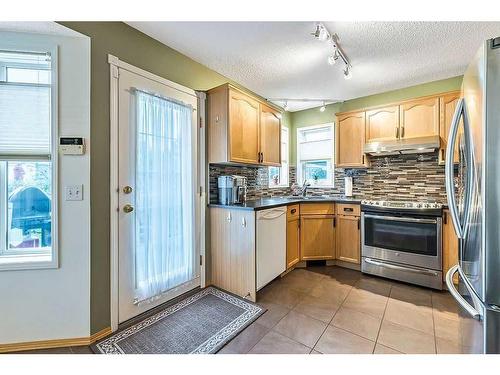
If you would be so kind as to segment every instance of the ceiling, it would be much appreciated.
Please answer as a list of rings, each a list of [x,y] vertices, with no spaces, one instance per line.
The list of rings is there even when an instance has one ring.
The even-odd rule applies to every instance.
[[[133,27],[231,79],[266,98],[324,99],[328,101],[341,101],[461,75],[484,39],[500,36],[500,22],[323,22],[330,32],[338,35],[340,44],[352,64],[352,79],[345,80],[342,72],[343,64],[327,65],[327,57],[332,51],[330,44],[316,40],[309,34],[315,30],[315,22],[127,22]],[[288,110],[292,111],[319,106],[322,102],[290,102]]]
[[[72,30],[55,22],[32,22],[4,21],[0,21],[0,31],[17,32],[27,32],[34,33],[51,35],[70,36],[82,36],[82,34]]]

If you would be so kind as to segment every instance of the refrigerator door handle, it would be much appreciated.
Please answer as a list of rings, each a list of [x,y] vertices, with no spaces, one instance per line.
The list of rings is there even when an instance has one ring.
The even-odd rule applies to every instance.
[[[459,265],[455,265],[449,269],[446,275],[445,281],[447,286],[450,293],[459,304],[465,310],[475,319],[480,320],[481,318],[481,313],[474,307],[469,304],[462,296],[457,290],[453,282],[453,277],[455,273],[459,272]],[[470,292],[473,297],[473,291],[469,290],[469,294]],[[469,286],[465,283],[468,290]]]
[[[463,240],[464,236],[464,231],[460,222],[456,201],[453,180],[453,164],[455,143],[457,139],[459,123],[463,112],[464,103],[464,99],[460,98],[453,117],[447,144],[445,162],[445,182],[448,205],[454,228],[458,238]]]

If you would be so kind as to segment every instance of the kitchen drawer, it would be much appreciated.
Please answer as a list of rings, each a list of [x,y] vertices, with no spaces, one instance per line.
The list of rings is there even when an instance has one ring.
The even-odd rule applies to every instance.
[[[336,206],[336,215],[355,216],[360,216],[360,205],[356,204],[343,204],[337,203]]]
[[[335,204],[333,203],[301,203],[300,206],[300,214],[305,215],[333,215],[335,212]]]
[[[299,218],[300,212],[300,205],[298,204],[294,204],[296,205],[289,205],[287,209],[287,220],[294,220],[295,218]]]

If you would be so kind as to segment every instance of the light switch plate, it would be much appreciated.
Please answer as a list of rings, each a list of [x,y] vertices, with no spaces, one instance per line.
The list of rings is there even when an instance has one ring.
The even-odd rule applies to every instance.
[[[83,185],[71,185],[65,187],[65,200],[68,201],[79,201],[83,200]]]

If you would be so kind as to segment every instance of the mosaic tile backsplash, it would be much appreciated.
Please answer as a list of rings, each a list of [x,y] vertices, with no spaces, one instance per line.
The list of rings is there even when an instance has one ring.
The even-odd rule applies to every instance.
[[[446,203],[445,179],[444,174],[444,166],[438,165],[438,152],[434,153],[376,157],[372,157],[370,168],[364,169],[352,169],[353,177],[353,197],[363,199],[432,201]],[[291,194],[291,188],[268,188],[268,167],[232,166],[211,164],[209,168],[210,186],[210,203],[217,203],[217,177],[221,175],[241,175],[247,177],[248,188],[247,193],[247,200],[268,197],[286,196]],[[312,188],[308,190],[308,195],[344,195],[344,179],[347,169],[336,168],[334,188]],[[289,172],[290,185],[296,181],[296,168],[292,166]]]

